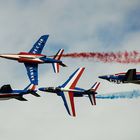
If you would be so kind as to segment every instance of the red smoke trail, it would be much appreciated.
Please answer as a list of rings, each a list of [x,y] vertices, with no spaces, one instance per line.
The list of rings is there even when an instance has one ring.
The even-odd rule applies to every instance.
[[[108,63],[127,63],[125,64],[130,63],[140,63],[140,53],[136,51],[131,51],[133,52],[124,51],[126,52],[86,52],[76,53],[72,53],[64,54],[63,57],[78,58],[88,59],[92,60],[93,59],[94,61],[98,61]]]

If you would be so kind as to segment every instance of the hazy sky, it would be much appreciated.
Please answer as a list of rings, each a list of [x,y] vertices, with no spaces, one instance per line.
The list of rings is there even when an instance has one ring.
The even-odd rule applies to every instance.
[[[71,0],[21,0],[3,1],[5,0],[0,0],[0,36],[1,48],[0,53],[17,53],[21,51],[29,51],[37,39],[44,34],[49,34],[50,36],[43,53],[49,55],[55,54],[60,48],[64,48],[66,53],[72,52],[93,51],[105,52],[110,51],[130,51],[135,50],[139,51],[140,43],[140,0],[134,0]],[[1,102],[0,111],[0,138],[4,140],[22,140],[29,139],[40,140],[44,139],[55,140],[69,140],[73,139],[84,140],[88,140],[92,139],[101,140],[105,139],[112,140],[133,140],[131,139],[140,140],[140,131],[140,99],[97,100],[97,107],[91,107],[88,98],[76,98],[75,102],[77,117],[73,118],[68,115],[63,105],[62,99],[54,94],[39,92],[42,97],[38,98],[28,95],[25,98],[29,100],[28,102],[21,102],[14,100],[12,100]],[[54,74],[51,65],[41,65],[39,68],[39,86],[55,86],[63,84],[70,74],[79,67],[86,67],[85,71],[78,84],[80,86],[89,89],[96,81],[100,81],[101,85],[98,91],[99,94],[128,91],[138,90],[140,89],[139,85],[134,85],[130,84],[124,85],[117,85],[98,79],[99,75],[109,74],[119,72],[124,72],[131,68],[136,68],[140,72],[140,66],[132,64],[107,64],[94,62],[85,60],[64,58],[63,61],[69,66],[66,68],[62,68],[60,74]],[[22,89],[29,83],[24,66],[12,61],[0,59],[1,71],[0,75],[1,79],[1,85],[10,83],[14,89]]]

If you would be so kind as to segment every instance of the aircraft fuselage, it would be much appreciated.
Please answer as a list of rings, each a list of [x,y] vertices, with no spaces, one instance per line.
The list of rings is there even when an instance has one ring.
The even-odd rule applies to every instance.
[[[25,90],[13,90],[10,92],[5,91],[1,92],[0,90],[0,100],[7,100],[20,97],[20,96],[24,94],[24,95],[27,94],[28,94],[28,89],[27,91]]]
[[[22,52],[18,54],[1,54],[0,57],[12,60],[15,60],[19,62],[20,63],[27,63],[36,64],[51,63],[62,63],[62,61],[57,60],[44,56],[46,55],[38,54],[34,54]]]
[[[104,79],[110,82],[112,82],[118,84],[125,83],[129,83],[140,84],[140,72],[137,72],[136,74],[136,78],[133,80],[126,80],[125,78],[125,74],[127,73],[118,73],[120,74],[109,75],[99,76],[99,78]]]
[[[77,88],[77,87],[74,89],[69,89],[57,87],[47,87],[45,88],[39,88],[40,91],[48,92],[52,93],[56,93],[59,97],[62,91],[63,92],[73,92],[74,93],[74,97],[83,97],[84,95],[93,94],[93,91],[87,90],[81,88]],[[94,94],[97,94],[95,91]]]

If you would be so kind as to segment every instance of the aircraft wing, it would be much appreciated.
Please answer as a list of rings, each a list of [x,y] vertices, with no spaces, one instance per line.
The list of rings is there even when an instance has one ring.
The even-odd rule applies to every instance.
[[[41,36],[37,42],[33,45],[33,48],[28,52],[30,53],[37,54],[41,54],[42,51],[49,36],[50,35],[45,35]]]
[[[61,92],[61,96],[63,100],[64,104],[65,107],[67,111],[70,116],[74,116],[75,118],[76,114],[75,111],[74,98],[74,93],[72,92]]]
[[[67,89],[74,89],[83,72],[85,68],[78,68],[69,78],[62,86],[59,86]]]
[[[61,92],[61,96],[64,102],[64,104],[69,115],[74,116],[76,116],[75,110],[74,99],[74,93],[69,91],[70,92]],[[67,89],[74,89],[83,72],[85,68],[78,68],[69,78],[62,86],[59,86],[59,87]]]
[[[31,83],[35,85],[38,85],[38,64],[30,64],[26,63],[23,65],[25,65],[27,72],[27,74],[29,78]]]
[[[19,97],[14,98],[20,101],[29,101],[21,96],[17,96]]]

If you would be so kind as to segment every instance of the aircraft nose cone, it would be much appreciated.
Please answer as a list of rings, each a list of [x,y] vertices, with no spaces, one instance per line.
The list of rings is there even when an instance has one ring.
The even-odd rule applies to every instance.
[[[1,54],[0,53],[0,57],[5,57],[5,55]]]
[[[46,91],[45,88],[39,88],[40,91]]]
[[[99,76],[100,79],[107,79],[107,76]]]

